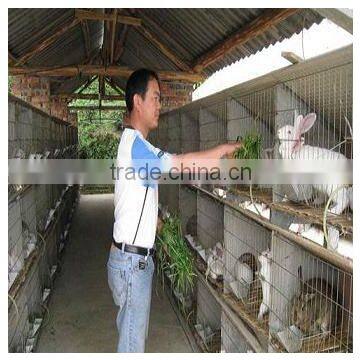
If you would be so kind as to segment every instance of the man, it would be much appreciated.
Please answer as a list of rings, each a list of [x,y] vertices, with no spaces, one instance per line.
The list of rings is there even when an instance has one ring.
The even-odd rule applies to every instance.
[[[121,175],[115,184],[115,219],[113,233],[113,239],[108,262],[108,281],[115,303],[119,308],[116,322],[119,333],[118,352],[144,352],[150,311],[152,280],[154,270],[153,253],[158,211],[158,189],[157,184],[127,179],[124,172],[120,171]],[[139,165],[150,164],[164,172],[174,166],[178,167],[191,165],[194,160],[201,159],[219,159],[226,155],[232,154],[241,144],[224,144],[206,151],[177,155],[170,155],[151,145],[146,139],[149,132],[157,127],[161,108],[159,79],[155,72],[145,69],[140,69],[130,76],[127,83],[125,96],[128,115],[125,128],[122,134],[118,150],[117,158],[119,163],[132,163],[137,169]]]

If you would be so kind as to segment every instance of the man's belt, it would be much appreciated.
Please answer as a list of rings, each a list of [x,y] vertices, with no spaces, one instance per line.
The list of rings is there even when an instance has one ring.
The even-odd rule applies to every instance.
[[[144,256],[150,256],[154,255],[155,251],[155,249],[153,248],[147,249],[149,248],[140,247],[132,245],[121,243],[119,243],[114,240],[113,241],[114,245],[121,250],[124,250],[125,252],[132,253]]]

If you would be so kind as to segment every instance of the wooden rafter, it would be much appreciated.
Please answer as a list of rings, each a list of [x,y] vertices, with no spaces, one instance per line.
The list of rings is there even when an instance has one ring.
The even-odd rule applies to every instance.
[[[107,28],[106,23],[107,22],[103,21],[103,32],[101,50],[101,55],[102,63],[105,67],[107,64],[107,47],[106,49],[107,41]],[[102,10],[105,11],[107,10]]]
[[[93,76],[93,77],[88,79],[88,80],[77,93],[78,94],[80,94],[94,82],[97,78],[97,76]]]
[[[76,9],[75,12],[75,18],[79,19],[80,20],[88,20],[109,21],[113,21],[114,19],[113,14],[105,14],[98,12],[90,11],[86,10]],[[116,17],[116,22],[119,23],[135,26],[140,26],[141,24],[141,19],[133,17],[127,16],[120,16],[120,15]]]
[[[105,77],[105,79],[106,83],[119,94],[122,96],[123,96],[124,92],[123,90],[119,88],[117,84],[110,78]]]
[[[86,54],[86,59],[89,59],[90,57],[90,38],[88,25],[85,19],[81,21],[81,26],[84,39],[85,50]]]
[[[9,64],[14,64],[19,60],[10,52],[12,51],[8,50],[8,60]]]
[[[128,25],[124,25],[122,31],[118,40],[116,44],[116,46],[114,58],[114,63],[117,63],[120,59],[123,53],[124,49],[125,40],[129,29]]]
[[[119,10],[115,9],[113,15],[113,19],[111,35],[111,39],[110,58],[110,64],[113,64],[114,59],[115,43],[116,37],[116,33],[117,21],[116,20],[118,15],[117,11]]]
[[[179,57],[158,38],[153,32],[142,23],[142,26],[137,27],[135,30],[137,31],[147,39],[171,61],[180,69],[184,71],[191,72],[193,72],[190,66],[183,61],[179,59]],[[135,10],[129,10],[132,15],[133,15],[137,14]]]
[[[126,107],[124,106],[94,106],[88,105],[90,106],[68,106],[68,109],[71,110],[77,110],[75,111],[84,110],[96,110],[109,111],[113,111],[126,110]]]
[[[99,98],[99,94],[91,94],[73,93],[69,94],[64,93],[60,94],[57,94],[51,95],[51,97],[63,99],[76,100],[74,99],[94,100],[98,100]],[[123,95],[104,95],[103,97],[102,95],[102,100],[118,100],[122,101],[125,99]]]
[[[69,77],[82,75],[85,76],[94,75],[116,77],[116,76],[128,78],[134,70],[123,66],[108,66],[108,67],[100,65],[72,65],[74,66],[52,67],[29,68],[9,66],[9,74],[14,76],[19,75],[53,76],[57,77],[62,76]],[[164,71],[159,71],[158,74],[162,80],[169,80],[191,82],[200,82],[204,80],[204,76],[197,74],[184,72]]]
[[[97,78],[97,76],[93,76],[93,77],[88,78],[88,80],[82,85],[80,89],[76,94],[81,96],[82,92],[90,86]],[[67,99],[66,102],[69,103],[74,99]],[[61,91],[61,88],[56,90],[59,91],[57,92]]]
[[[53,34],[47,38],[39,44],[38,44],[20,58],[16,64],[16,66],[23,64],[33,57],[35,55],[39,53],[48,47],[52,44],[61,36],[66,32],[75,26],[79,23],[79,19],[73,19],[71,22],[60,28]]]
[[[264,13],[220,43],[197,59],[193,67],[194,71],[198,73],[213,63],[219,60],[236,47],[245,43],[252,38],[262,33],[271,27],[275,25],[298,12],[300,9],[292,8],[285,8],[283,9],[267,9]]]

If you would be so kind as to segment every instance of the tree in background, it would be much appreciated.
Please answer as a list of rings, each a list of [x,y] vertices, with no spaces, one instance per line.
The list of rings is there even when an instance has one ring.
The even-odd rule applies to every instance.
[[[103,159],[116,158],[120,132],[119,128],[123,121],[124,111],[120,110],[112,111],[86,110],[82,110],[78,112],[78,130],[80,157],[91,159]],[[80,106],[85,106],[98,105],[98,100],[82,100],[78,99],[71,102],[69,105]],[[82,93],[87,94],[94,94],[98,92],[98,79],[88,86]],[[117,100],[105,101],[103,99],[102,103],[104,106],[109,105],[114,106],[116,105],[125,106],[125,102]],[[108,95],[117,95],[118,93],[111,87],[105,83],[105,93]]]

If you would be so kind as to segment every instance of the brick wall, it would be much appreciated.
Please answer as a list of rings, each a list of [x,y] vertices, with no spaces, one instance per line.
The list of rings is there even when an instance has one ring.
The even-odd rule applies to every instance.
[[[50,97],[50,81],[46,78],[25,75],[23,76],[13,76],[12,93],[16,96],[51,115],[76,125],[77,123],[77,114],[69,114],[66,101],[55,99]]]
[[[161,112],[165,112],[182,106],[192,101],[193,85],[188,83],[173,82],[169,82],[161,81],[161,87],[162,107]]]

